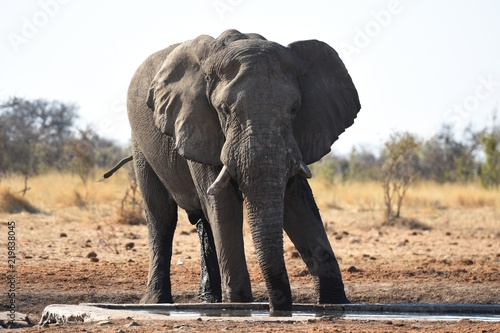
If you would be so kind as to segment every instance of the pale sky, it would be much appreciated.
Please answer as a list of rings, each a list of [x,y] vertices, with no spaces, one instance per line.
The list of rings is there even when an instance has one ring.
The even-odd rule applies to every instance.
[[[500,104],[500,1],[490,0],[312,0],[302,1],[238,0],[162,1],[158,0],[129,1],[37,0],[0,0],[0,101],[12,96],[52,99],[75,103],[80,106],[81,126],[90,123],[104,136],[127,144],[130,133],[125,107],[126,91],[134,71],[148,55],[171,44],[191,39],[201,34],[217,36],[226,29],[233,28],[245,33],[254,32],[285,45],[297,40],[312,39],[322,40],[336,49],[345,63],[358,90],[362,108],[353,126],[347,130],[333,146],[334,152],[347,154],[354,144],[377,150],[393,131],[409,131],[428,139],[446,122],[454,124],[459,131],[471,122],[478,129],[490,124],[493,112]]]

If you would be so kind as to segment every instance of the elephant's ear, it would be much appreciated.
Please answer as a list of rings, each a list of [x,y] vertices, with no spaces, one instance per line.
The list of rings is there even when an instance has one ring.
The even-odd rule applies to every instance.
[[[349,74],[343,63],[335,50],[325,43],[315,40],[293,42],[289,47],[298,56],[302,72],[300,79],[302,94],[301,107],[298,111],[293,125],[294,135],[302,154],[303,160],[307,165],[317,161],[330,152],[330,147],[338,138],[341,133],[348,127],[352,125],[360,108],[359,97]]]
[[[207,82],[201,68],[201,62],[211,55],[214,45],[214,38],[207,36],[201,36],[195,39],[181,44],[172,51],[166,58],[151,84],[147,104],[153,110],[155,125],[164,133],[174,138],[177,151],[186,158],[198,162],[213,165],[221,165],[220,154],[224,141],[224,136],[216,112],[212,108],[207,98],[206,91]]]

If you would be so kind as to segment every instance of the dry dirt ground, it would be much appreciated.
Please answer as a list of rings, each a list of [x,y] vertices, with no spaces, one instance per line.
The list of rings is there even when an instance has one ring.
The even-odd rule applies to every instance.
[[[381,226],[379,212],[342,209],[323,209],[322,213],[330,240],[341,266],[348,296],[353,303],[404,302],[500,303],[500,212],[493,208],[465,209],[456,208],[427,211],[408,211],[408,215],[419,216],[419,221],[398,221],[395,225]],[[16,221],[16,304],[18,312],[27,313],[32,323],[37,323],[44,307],[50,304],[77,304],[82,302],[137,303],[146,286],[148,264],[147,247],[147,228],[143,225],[116,224],[108,206],[94,206],[90,208],[67,208],[35,214],[0,214],[2,267],[6,267],[7,221]],[[353,321],[341,319],[331,321],[319,319],[307,322],[285,323],[215,321],[190,321],[138,322],[139,326],[129,326],[130,320],[99,326],[94,323],[41,327],[19,328],[24,332],[167,332],[171,331],[242,332],[500,332],[500,324],[462,320],[457,322],[395,321]],[[174,254],[172,260],[173,294],[177,302],[197,302],[196,294],[199,278],[199,248],[197,234],[182,212],[174,241]],[[294,295],[295,302],[311,303],[315,301],[311,278],[292,244],[285,236],[285,257]],[[250,235],[247,228],[245,232],[247,258],[256,301],[266,301],[264,285],[257,264]],[[6,269],[0,270],[1,281],[6,281]],[[88,258],[92,252],[97,259]]]

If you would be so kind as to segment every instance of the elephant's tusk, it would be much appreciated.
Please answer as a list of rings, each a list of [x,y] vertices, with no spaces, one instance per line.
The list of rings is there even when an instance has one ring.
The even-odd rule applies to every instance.
[[[207,193],[209,195],[215,195],[226,186],[230,179],[230,175],[228,171],[226,166],[224,165],[218,176],[211,186],[208,188]]]
[[[305,163],[302,160],[300,163],[300,167],[298,172],[299,174],[300,175],[305,178],[310,178],[312,177],[312,173]]]

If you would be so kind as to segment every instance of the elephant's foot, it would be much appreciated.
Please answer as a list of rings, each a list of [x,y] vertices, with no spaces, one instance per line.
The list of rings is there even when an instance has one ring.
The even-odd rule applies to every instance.
[[[148,290],[143,296],[140,301],[140,304],[150,304],[169,303],[173,303],[173,299],[171,294],[162,293],[161,291],[155,290]]]
[[[249,303],[254,301],[253,296],[252,294],[244,291],[243,291],[235,293],[234,292],[229,296],[224,297],[224,301],[228,302],[239,303]]]
[[[223,301],[227,302],[249,303],[254,301],[253,297],[250,283],[249,279],[245,279],[243,284],[239,284],[235,285],[235,284],[226,285],[224,292]]]
[[[351,304],[347,297],[344,290],[344,286],[341,280],[337,279],[328,279],[322,278],[317,286],[318,296],[318,304]]]
[[[320,304],[349,304],[351,303],[346,296],[344,292],[340,292],[336,293],[331,293],[327,295],[320,295],[318,302]]]
[[[290,316],[292,308],[292,298],[291,291],[288,284],[288,288],[286,285],[283,289],[273,290],[275,291],[269,291],[269,298],[270,302],[269,306],[270,310],[270,316]]]

